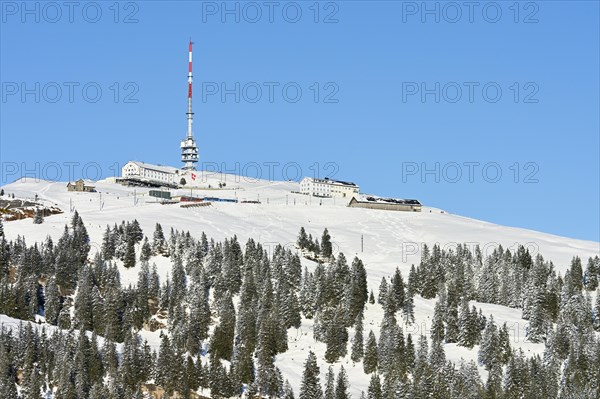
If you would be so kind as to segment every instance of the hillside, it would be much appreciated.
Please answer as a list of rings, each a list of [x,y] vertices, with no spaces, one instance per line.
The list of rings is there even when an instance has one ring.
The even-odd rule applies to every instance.
[[[207,196],[257,201],[261,204],[215,202],[209,207],[183,209],[177,204],[162,205],[148,195],[148,189],[124,187],[107,180],[95,183],[97,193],[81,193],[67,192],[66,183],[28,180],[17,181],[3,187],[4,191],[21,199],[33,199],[36,195],[45,206],[60,208],[64,213],[46,217],[43,224],[35,225],[28,219],[4,222],[4,233],[8,241],[24,236],[28,245],[43,241],[49,235],[57,243],[76,210],[85,224],[91,245],[90,259],[100,251],[106,226],[136,219],[146,236],[151,239],[156,223],[161,224],[166,236],[171,229],[187,232],[198,239],[202,233],[218,242],[236,236],[242,246],[252,237],[271,255],[278,244],[297,253],[296,243],[300,226],[319,240],[325,227],[330,232],[334,255],[344,253],[350,262],[356,255],[364,263],[369,291],[373,290],[376,298],[382,277],[391,278],[397,266],[405,279],[410,274],[411,265],[419,265],[424,244],[430,248],[437,244],[445,251],[454,250],[458,244],[464,244],[473,252],[478,245],[485,258],[501,246],[515,253],[520,245],[529,250],[532,258],[541,253],[545,260],[553,262],[556,272],[563,276],[569,269],[573,257],[578,256],[585,262],[588,258],[600,255],[599,243],[572,239],[523,229],[502,226],[447,213],[442,210],[425,206],[422,213],[415,213],[348,208],[343,200],[311,198],[291,192],[298,191],[298,184],[293,182],[252,181],[235,176],[210,174],[200,178],[216,187],[219,181],[226,181],[226,188],[221,190],[196,188],[176,190],[178,195]],[[290,381],[295,393],[299,392],[303,366],[309,350],[316,352],[321,374],[321,384],[325,381],[328,366],[324,359],[326,345],[313,339],[314,320],[303,318],[300,328],[288,330],[288,350],[276,356],[275,364],[281,369],[284,378]],[[527,342],[525,332],[527,321],[522,319],[522,310],[494,304],[471,301],[486,316],[492,314],[497,324],[507,323],[511,331],[513,348],[522,348],[526,355],[542,354],[545,344]],[[405,336],[408,332],[416,339],[421,333],[429,337],[436,299],[425,299],[417,294],[414,299],[415,324],[403,326]],[[368,389],[370,377],[363,372],[362,362],[354,363],[349,354],[333,364],[336,375],[342,364],[348,373],[352,397],[357,398]],[[384,312],[382,305],[367,303],[364,315],[365,337],[370,329],[378,336]],[[461,359],[477,361],[478,344],[471,350],[453,343],[445,345],[446,359],[458,363]],[[162,283],[171,274],[173,259],[154,254],[148,263],[155,263]],[[127,269],[118,261],[122,286],[136,285],[141,265]],[[139,333],[147,340],[151,348],[159,351],[161,330],[153,332],[143,330]],[[313,273],[317,263],[303,258],[301,265]],[[480,364],[479,371],[484,382],[489,374]],[[350,343],[354,332],[349,327]]]

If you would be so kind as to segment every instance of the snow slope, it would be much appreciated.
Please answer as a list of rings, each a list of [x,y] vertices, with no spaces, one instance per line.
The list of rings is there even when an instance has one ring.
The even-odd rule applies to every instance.
[[[341,199],[320,199],[292,193],[299,190],[299,183],[247,179],[239,176],[199,172],[199,180],[214,187],[220,182],[227,182],[226,189],[186,189],[176,191],[180,195],[208,196],[258,201],[262,204],[215,203],[210,207],[183,209],[178,204],[162,205],[148,195],[148,189],[123,187],[108,180],[95,183],[98,193],[81,193],[67,192],[66,183],[35,180],[30,178],[14,182],[3,187],[6,193],[14,193],[16,197],[32,199],[36,193],[42,202],[59,207],[66,213],[47,217],[43,225],[34,225],[30,219],[4,223],[7,240],[23,235],[29,244],[42,240],[49,234],[54,239],[59,239],[75,208],[82,216],[92,242],[92,251],[99,250],[106,225],[134,219],[139,221],[146,235],[151,236],[156,222],[160,223],[167,235],[171,227],[199,236],[202,231],[217,241],[236,234],[242,246],[250,236],[260,242],[268,252],[280,243],[293,249],[301,225],[314,236],[319,237],[326,226],[329,230],[335,251],[343,252],[350,260],[355,254],[362,259],[367,270],[369,287],[376,291],[382,277],[391,275],[397,265],[406,279],[411,265],[419,262],[421,245],[438,243],[447,250],[459,243],[467,243],[473,249],[478,243],[485,255],[499,245],[514,250],[519,245],[525,245],[533,255],[539,252],[548,260],[552,260],[558,272],[564,273],[574,255],[583,259],[600,254],[600,243],[573,239],[517,228],[507,227],[450,214],[437,209],[425,207],[421,213],[398,212],[345,207],[348,202]],[[328,368],[323,358],[325,345],[312,340],[312,320],[304,320],[301,329],[289,331],[289,351],[279,356],[276,362],[297,393],[304,362],[310,348],[317,353],[323,381]],[[520,311],[497,305],[475,303],[487,315],[492,313],[498,325],[507,322],[514,335],[513,344],[526,352],[541,353],[543,345],[524,342],[525,321],[520,318]],[[428,330],[435,301],[415,297],[416,324],[406,327],[405,334],[411,332],[415,337]],[[362,373],[362,364],[353,365],[349,357],[334,366],[336,373],[342,363],[347,370],[352,386],[351,392],[354,398],[360,397],[360,391],[368,388],[368,377]],[[377,334],[383,313],[380,305],[368,305],[365,315],[365,338],[370,328]],[[477,347],[471,350],[446,344],[447,359],[477,359]],[[136,283],[138,271],[138,267],[128,270],[120,268],[123,284]],[[152,259],[163,278],[171,269],[169,259],[158,257]],[[158,333],[143,332],[144,337],[158,350]],[[315,267],[311,261],[302,260],[310,268]],[[361,253],[361,235],[364,241],[364,249]],[[483,378],[487,374],[480,368]]]

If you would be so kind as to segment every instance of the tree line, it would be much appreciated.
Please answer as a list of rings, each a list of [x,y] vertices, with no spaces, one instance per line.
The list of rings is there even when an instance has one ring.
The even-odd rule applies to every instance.
[[[600,395],[600,328],[598,295],[593,306],[590,293],[598,288],[600,259],[590,258],[584,271],[580,258],[574,258],[564,277],[556,273],[553,264],[519,246],[514,253],[501,247],[485,258],[477,246],[473,252],[461,244],[453,251],[424,247],[421,261],[404,278],[398,268],[382,279],[377,291],[367,285],[367,271],[361,259],[333,253],[329,231],[323,231],[320,243],[301,227],[297,246],[318,261],[311,269],[303,268],[299,254],[278,245],[271,255],[251,237],[242,247],[236,236],[217,242],[203,233],[198,237],[172,228],[167,236],[159,223],[149,239],[135,220],[106,227],[101,250],[90,258],[90,240],[82,218],[75,212],[56,244],[49,236],[44,242],[27,245],[23,236],[7,242],[0,222],[0,313],[32,323],[0,330],[0,398],[37,398],[53,390],[55,399],[143,398],[143,384],[152,381],[164,388],[167,398],[176,394],[186,397],[201,388],[210,390],[212,397],[252,396],[311,399],[348,399],[351,383],[343,366],[336,375],[330,367],[321,385],[319,367],[345,360],[361,366],[370,383],[363,396],[374,399],[403,398],[551,398],[594,397]],[[277,356],[288,351],[288,330],[300,327],[305,320],[313,320],[313,338],[326,346],[322,360],[309,351],[302,373],[301,388],[296,394],[276,364]],[[528,322],[527,339],[546,344],[543,356],[529,356],[511,347],[510,331],[469,302],[475,300],[518,308]],[[415,322],[415,296],[436,300],[429,336],[404,334],[403,326]],[[446,359],[445,350],[449,344],[478,349],[477,363],[462,361],[456,364]],[[384,311],[378,335],[364,329],[365,311],[378,306]],[[152,259],[157,256],[170,257],[171,267],[167,279],[161,279]],[[161,330],[160,348],[152,348],[140,336],[142,329]],[[124,285],[118,267],[139,268],[136,285]],[[479,377],[478,364],[489,372],[485,382]]]

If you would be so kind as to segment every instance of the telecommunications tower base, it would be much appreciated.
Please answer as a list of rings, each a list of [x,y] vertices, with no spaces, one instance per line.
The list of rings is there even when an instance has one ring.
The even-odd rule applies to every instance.
[[[187,118],[188,124],[187,135],[185,139],[181,141],[180,148],[181,146],[181,160],[184,165],[182,169],[191,171],[196,170],[196,164],[198,161],[198,148],[192,132],[193,117],[194,113],[192,111],[192,48],[193,44],[190,39],[189,46],[189,61],[188,84],[188,105]]]

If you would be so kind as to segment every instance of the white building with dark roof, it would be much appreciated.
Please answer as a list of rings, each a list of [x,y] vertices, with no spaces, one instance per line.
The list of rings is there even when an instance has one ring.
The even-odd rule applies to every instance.
[[[304,194],[319,197],[327,197],[325,198],[336,197],[351,198],[359,194],[359,186],[354,183],[330,179],[328,178],[321,179],[306,177],[300,181],[300,192]]]
[[[180,170],[176,168],[167,166],[149,164],[136,161],[128,161],[122,168],[121,179],[139,181],[144,183],[155,184],[173,185],[175,186],[179,185]]]
[[[422,205],[418,200],[412,199],[407,199],[385,198],[373,196],[361,196],[352,198],[348,206],[358,208],[377,209],[397,211],[422,212]]]

